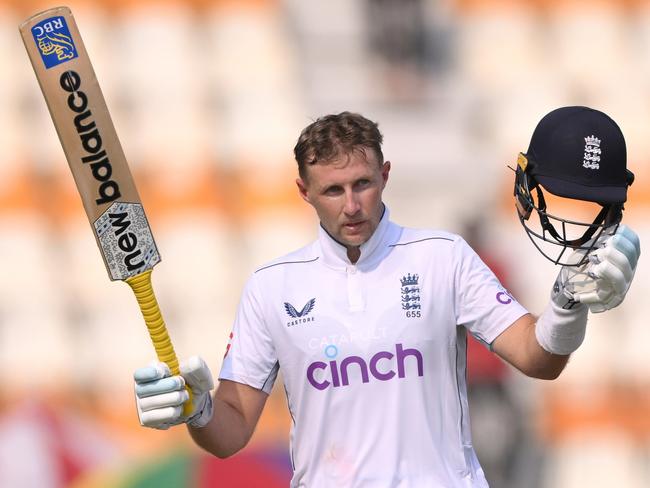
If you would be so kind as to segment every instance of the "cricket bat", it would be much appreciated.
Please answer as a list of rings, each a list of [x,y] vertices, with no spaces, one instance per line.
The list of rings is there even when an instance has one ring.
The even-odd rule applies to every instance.
[[[159,360],[166,363],[174,375],[179,375],[178,361],[152,287],[151,278],[152,269],[161,259],[132,176],[102,93],[72,13],[68,7],[56,7],[34,15],[21,24],[19,29],[40,86],[44,96],[110,278],[127,282],[134,292]],[[190,399],[184,406],[184,415],[191,414],[191,390]]]

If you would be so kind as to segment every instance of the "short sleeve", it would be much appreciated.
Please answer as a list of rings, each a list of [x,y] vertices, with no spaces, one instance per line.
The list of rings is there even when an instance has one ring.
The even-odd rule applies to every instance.
[[[279,364],[273,342],[264,319],[264,313],[263,303],[257,289],[257,285],[254,274],[249,280],[244,288],[233,326],[230,343],[222,364],[219,379],[225,379],[248,385],[270,394],[273,385],[277,376]]]
[[[492,271],[487,267],[476,253],[463,239],[459,239],[456,244],[455,253],[455,309],[457,324],[465,326],[469,332],[482,342],[489,344],[519,318],[528,312],[501,284]]]

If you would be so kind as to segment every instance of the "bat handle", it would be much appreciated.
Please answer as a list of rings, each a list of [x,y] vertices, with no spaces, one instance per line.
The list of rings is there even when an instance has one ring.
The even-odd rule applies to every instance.
[[[177,357],[172,344],[156,298],[152,287],[151,274],[152,270],[149,269],[141,273],[126,279],[126,281],[132,289],[136,297],[156,352],[159,361],[166,363],[170,369],[173,375],[179,375],[180,371]],[[189,395],[189,399],[185,403],[183,407],[183,413],[186,417],[192,413],[192,391],[186,384],[186,389]]]

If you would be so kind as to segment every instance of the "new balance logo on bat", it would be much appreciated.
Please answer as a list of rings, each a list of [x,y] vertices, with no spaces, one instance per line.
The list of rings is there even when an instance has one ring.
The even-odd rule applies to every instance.
[[[81,144],[87,155],[81,158],[82,164],[89,164],[91,172],[95,180],[99,183],[98,194],[95,202],[99,205],[112,202],[121,196],[118,183],[111,179],[112,173],[112,167],[106,152],[102,146],[102,139],[91,112],[88,108],[88,97],[81,89],[81,77],[77,72],[69,70],[62,73],[59,81],[63,90],[69,93],[67,104],[70,110],[76,114],[73,121],[76,130],[79,135]]]
[[[110,213],[108,215],[111,220],[111,225],[113,226],[119,249],[126,253],[123,261],[129,272],[143,268],[145,264],[142,258],[142,251],[138,247],[138,239],[136,234],[129,231],[131,223],[126,212]],[[138,262],[134,260],[139,259]]]
[[[160,259],[142,204],[119,202],[114,202],[93,224],[109,273],[114,280],[123,280],[154,266]]]

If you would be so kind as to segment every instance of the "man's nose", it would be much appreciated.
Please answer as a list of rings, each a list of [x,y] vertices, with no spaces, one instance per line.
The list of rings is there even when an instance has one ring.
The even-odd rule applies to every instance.
[[[352,216],[359,212],[361,207],[358,195],[353,191],[347,191],[345,197],[345,202],[344,211],[347,216]]]

